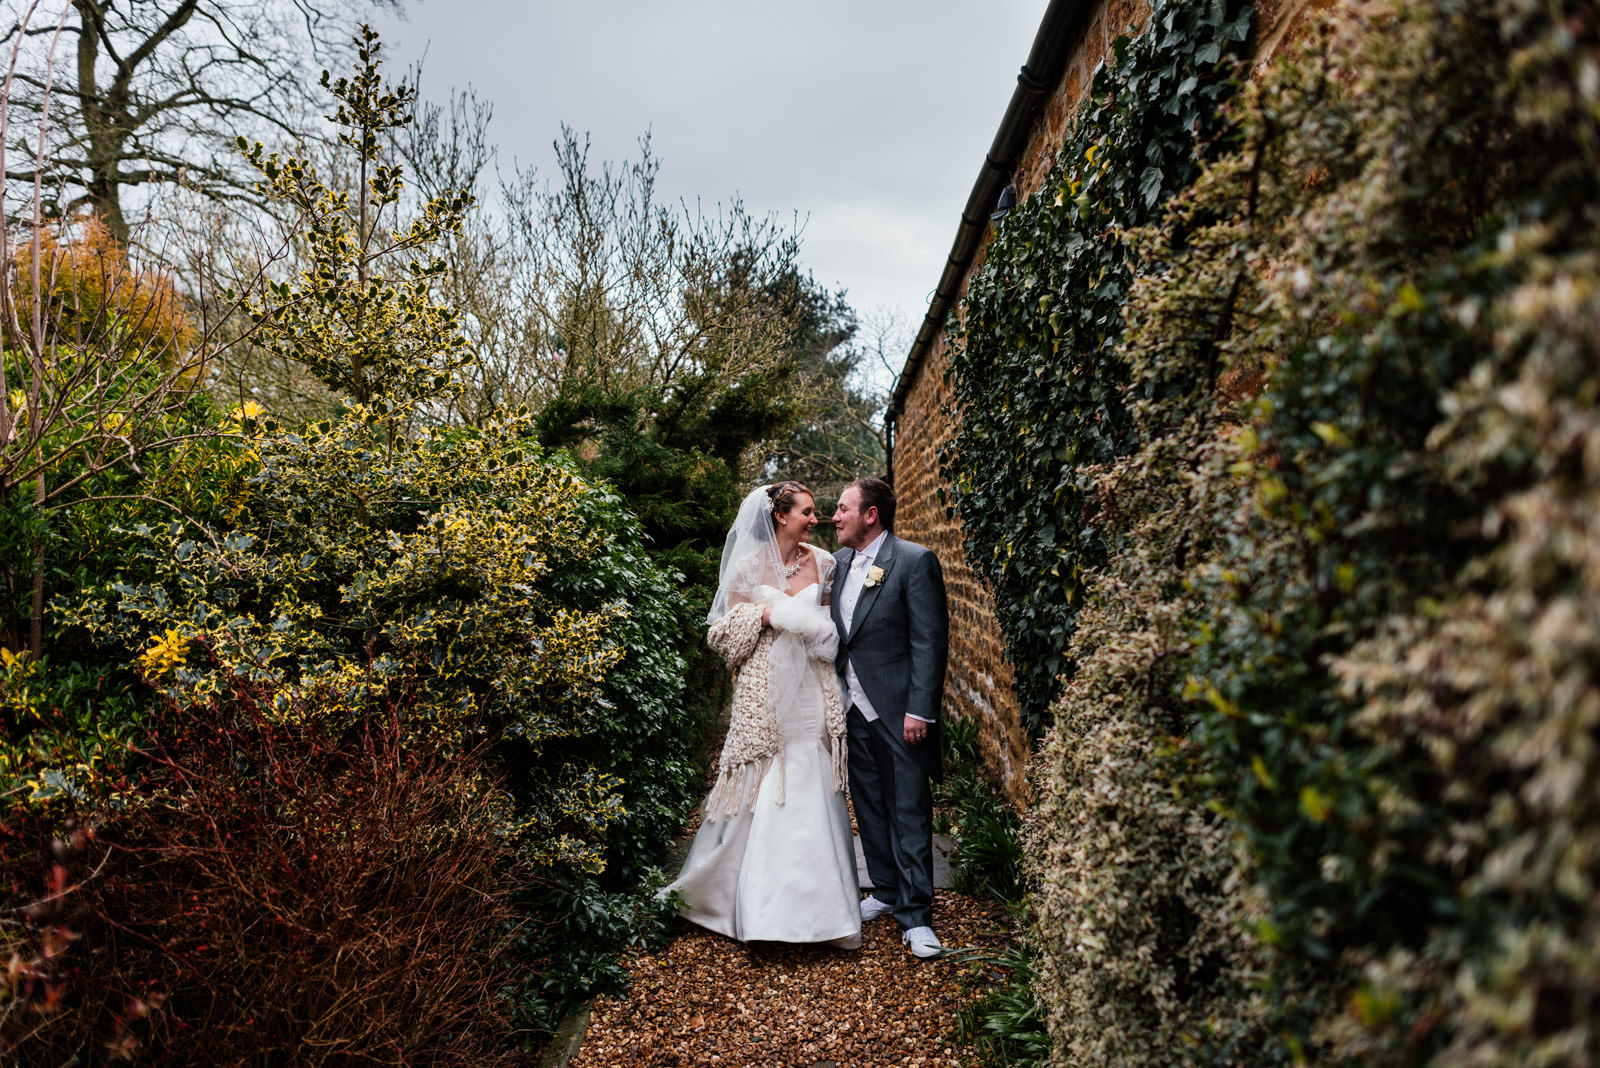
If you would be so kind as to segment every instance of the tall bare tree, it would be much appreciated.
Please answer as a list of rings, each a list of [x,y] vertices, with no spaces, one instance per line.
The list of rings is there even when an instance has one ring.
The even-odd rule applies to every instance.
[[[306,112],[307,88],[316,84],[313,70],[347,47],[355,14],[363,6],[398,6],[400,0],[20,0],[0,29],[0,44],[19,50],[10,102],[12,131],[48,130],[42,145],[20,135],[8,143],[12,163],[5,176],[13,209],[39,178],[48,213],[62,218],[86,207],[105,222],[115,240],[125,245],[130,236],[126,198],[130,188],[177,182],[215,199],[248,196],[253,192],[254,173],[241,166],[232,145],[234,135],[274,127],[292,136]]]
[[[493,157],[484,133],[490,110],[471,96],[457,96],[448,108],[424,107],[401,149],[420,192],[428,197],[449,189],[473,189],[500,209],[477,216],[457,236],[441,286],[447,303],[461,310],[477,357],[451,418],[477,423],[500,409],[526,406],[536,410],[583,395],[703,395],[706,382],[716,382],[713,394],[794,359],[796,316],[781,306],[796,276],[798,233],[769,217],[752,216],[737,202],[713,210],[659,199],[656,186],[660,164],[646,135],[634,160],[595,164],[586,138],[564,126],[555,145],[557,167],[549,179],[520,167],[488,191]]]
[[[762,466],[765,477],[794,479],[808,484],[822,509],[829,512],[847,483],[865,475],[884,475],[887,446],[883,420],[897,361],[909,346],[909,333],[900,315],[884,308],[859,320],[842,293],[829,294],[811,285],[801,332],[804,375],[812,401],[806,414],[788,435],[768,444]]]

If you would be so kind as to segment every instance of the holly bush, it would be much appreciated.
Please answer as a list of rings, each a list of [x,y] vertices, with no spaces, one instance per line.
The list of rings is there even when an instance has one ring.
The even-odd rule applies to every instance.
[[[528,423],[514,419],[477,430],[431,430],[388,446],[359,408],[345,419],[257,440],[259,469],[241,514],[224,529],[176,522],[144,528],[139,554],[148,581],[118,583],[83,597],[73,612],[100,640],[133,656],[148,681],[173,695],[224,691],[233,677],[273,682],[285,709],[302,707],[294,695],[307,691],[348,693],[348,707],[315,702],[323,717],[360,716],[370,690],[414,670],[417,684],[405,714],[418,730],[462,739],[490,738],[516,811],[515,830],[535,861],[602,868],[605,829],[625,811],[617,768],[656,741],[663,772],[688,778],[687,767],[674,766],[670,710],[678,687],[677,633],[651,604],[670,600],[671,584],[645,562],[621,504],[530,440]],[[659,648],[630,673],[624,636]],[[617,733],[654,727],[657,736],[620,747]],[[666,805],[676,796],[669,783],[651,785]],[[645,618],[623,630],[633,605],[644,605]]]
[[[461,189],[430,198],[408,222],[399,218],[407,186],[404,166],[389,161],[391,132],[412,123],[416,86],[383,80],[380,36],[366,24],[353,39],[357,60],[350,75],[336,78],[324,70],[320,84],[339,102],[331,120],[355,189],[326,184],[305,158],[269,153],[263,144],[238,138],[237,147],[260,176],[258,189],[304,243],[308,267],[293,278],[272,281],[248,296],[246,307],[265,349],[304,366],[332,389],[367,407],[401,406],[439,394],[469,359],[459,311],[436,301],[429,287],[447,269],[440,245],[458,230],[474,198]]]

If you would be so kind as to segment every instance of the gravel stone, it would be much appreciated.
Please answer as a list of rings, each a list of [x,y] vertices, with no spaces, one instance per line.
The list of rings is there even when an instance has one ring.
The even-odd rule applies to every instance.
[[[855,952],[778,943],[740,943],[682,921],[680,931],[663,952],[635,954],[627,963],[634,982],[626,999],[599,998],[572,1068],[630,1068],[634,1066],[803,1066],[807,1068],[853,1068],[869,1066],[958,1066],[965,1060],[954,1038],[957,1011],[979,993],[981,963],[958,951],[966,946],[996,953],[1014,941],[1007,915],[1000,906],[942,890],[935,895],[935,930],[952,955],[921,962],[901,943],[899,928],[887,917],[863,926],[863,948]]]

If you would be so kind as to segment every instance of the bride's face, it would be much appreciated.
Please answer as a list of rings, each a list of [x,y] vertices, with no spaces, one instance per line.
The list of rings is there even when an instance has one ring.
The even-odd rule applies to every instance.
[[[809,540],[819,521],[816,512],[814,500],[809,494],[799,493],[794,496],[793,503],[786,517],[788,527],[805,540]]]

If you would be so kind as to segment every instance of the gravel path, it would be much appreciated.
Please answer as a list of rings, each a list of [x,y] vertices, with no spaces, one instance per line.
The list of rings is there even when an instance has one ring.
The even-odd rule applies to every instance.
[[[743,944],[686,923],[664,952],[637,955],[629,964],[635,982],[627,999],[599,999],[573,1068],[718,1065],[723,1066],[955,1066],[963,1062],[954,1041],[956,1011],[974,996],[982,963],[961,952],[943,960],[919,961],[902,945],[893,919],[882,918],[865,926],[863,949],[854,952],[772,943]],[[935,894],[935,927],[946,946],[998,951],[1012,941],[1005,914],[998,906],[946,891]]]

